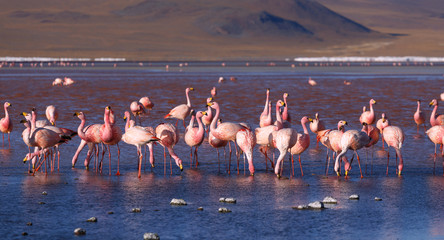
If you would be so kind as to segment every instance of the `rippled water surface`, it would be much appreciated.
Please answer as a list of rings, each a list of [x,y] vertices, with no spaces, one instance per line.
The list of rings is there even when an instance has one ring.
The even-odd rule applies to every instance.
[[[431,111],[427,104],[443,91],[444,67],[292,67],[282,64],[277,66],[232,64],[222,68],[219,63],[192,63],[180,68],[177,63],[129,64],[115,66],[103,64],[89,67],[0,68],[0,100],[12,103],[10,110],[14,125],[9,148],[7,142],[0,149],[0,182],[1,188],[0,221],[0,235],[5,239],[66,239],[77,238],[72,231],[79,226],[87,231],[83,239],[142,239],[144,232],[157,232],[162,239],[352,239],[444,239],[444,220],[443,216],[444,182],[441,156],[437,158],[436,175],[432,174],[434,145],[422,133],[416,137],[416,125],[413,120],[417,99],[423,100],[422,108],[428,119]],[[131,102],[147,95],[156,104],[149,117],[142,118],[144,125],[154,126],[164,121],[163,117],[174,106],[186,102],[184,88],[195,87],[189,96],[195,109],[203,111],[213,85],[219,90],[216,100],[220,104],[222,121],[247,122],[255,129],[265,101],[265,88],[271,88],[270,97],[274,104],[286,91],[294,128],[303,132],[298,120],[306,115],[312,117],[318,112],[328,128],[334,128],[339,120],[349,121],[348,129],[360,129],[359,116],[371,98],[376,100],[375,110],[378,117],[385,111],[393,124],[401,127],[407,136],[402,149],[404,159],[403,177],[397,177],[395,173],[395,152],[391,148],[389,175],[385,174],[387,159],[379,141],[374,151],[373,169],[370,165],[371,152],[366,162],[366,150],[360,150],[364,178],[360,180],[359,169],[355,160],[349,179],[334,177],[331,163],[328,177],[324,176],[326,152],[324,146],[315,147],[316,137],[311,133],[311,146],[302,155],[303,178],[297,165],[294,177],[290,177],[290,166],[287,159],[284,166],[285,178],[279,179],[265,166],[264,159],[256,147],[254,155],[256,174],[252,177],[245,173],[242,157],[238,176],[234,160],[231,165],[231,175],[226,172],[227,165],[221,152],[220,172],[216,152],[205,142],[199,149],[199,168],[189,168],[189,148],[182,139],[174,149],[185,164],[183,173],[174,165],[170,174],[169,157],[165,176],[162,146],[155,146],[156,167],[152,169],[145,164],[141,179],[137,179],[137,162],[136,147],[120,142],[122,176],[116,176],[117,148],[112,148],[112,176],[108,175],[108,163],[106,154],[103,174],[85,170],[82,163],[87,151],[82,152],[75,168],[71,169],[71,159],[80,141],[78,137],[61,147],[60,172],[39,172],[32,176],[28,173],[28,165],[22,161],[28,150],[21,138],[22,126],[20,113],[36,107],[41,120],[47,105],[56,105],[59,110],[58,126],[76,130],[80,120],[72,114],[82,110],[87,118],[87,123],[102,123],[104,107],[110,104],[116,113],[118,125],[123,129],[123,114]],[[320,200],[327,196],[333,196],[339,203],[321,211],[293,211],[293,206]],[[50,86],[55,77],[70,77],[75,81],[75,85],[60,87]],[[182,198],[188,202],[187,206],[173,207],[168,204],[172,198]],[[237,204],[219,203],[219,197],[235,197]],[[233,212],[224,214],[218,213],[218,207],[228,207]],[[237,81],[217,82],[220,76],[227,78],[236,77]],[[307,84],[308,77],[315,79],[319,85],[313,87]],[[360,201],[347,200],[351,194],[360,194]],[[90,223],[85,220],[93,216],[98,218],[98,222]],[[131,213],[132,208],[141,208],[141,213]],[[183,136],[184,126],[179,121],[179,130]],[[343,84],[344,79],[353,83],[348,86]],[[383,201],[374,201],[374,197],[381,197]],[[171,65],[167,72],[165,64]],[[23,231],[30,235],[22,236]]]

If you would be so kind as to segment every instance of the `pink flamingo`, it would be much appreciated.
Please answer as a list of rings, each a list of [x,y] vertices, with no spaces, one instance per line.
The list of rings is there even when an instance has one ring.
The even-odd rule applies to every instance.
[[[56,121],[58,118],[58,113],[57,108],[53,105],[48,105],[45,112],[46,113],[46,117],[51,124],[51,125],[56,126]]]
[[[444,125],[444,115],[438,115],[437,112],[438,107],[438,103],[437,99],[433,99],[429,104],[429,106],[434,106],[434,108],[431,114],[430,121],[431,126]]]
[[[322,120],[319,119],[319,114],[317,113],[316,112],[315,117],[312,121],[311,120],[309,126],[311,131],[317,135],[316,140],[317,138],[316,148],[318,148],[318,146],[321,136],[319,133],[319,132],[323,132],[321,131],[326,130],[325,126]]]
[[[45,119],[43,120],[36,120],[36,127],[38,128],[47,126],[52,125],[48,122],[49,121]],[[22,112],[21,115],[23,115],[27,121],[31,122],[31,115],[30,113]]]
[[[198,148],[202,143],[204,139],[205,135],[205,133],[202,122],[201,120],[202,116],[206,115],[206,112],[198,111],[200,112],[195,113],[193,109],[191,114],[192,114],[190,122],[188,126],[185,130],[184,137],[185,142],[189,147],[190,145],[190,168],[192,165],[192,161],[193,157],[192,150],[194,146],[194,154],[196,161],[196,168],[198,165],[198,157],[197,152]],[[198,123],[198,127],[194,127],[194,121],[196,117]]]
[[[160,123],[155,129],[156,137],[160,138],[159,142],[164,148],[164,171],[166,175],[166,155],[165,148],[167,148],[170,155],[175,161],[177,166],[179,167],[182,172],[183,168],[182,161],[175,153],[173,149],[175,145],[179,140],[179,134],[177,128],[173,125],[169,123]],[[172,167],[170,163],[171,169],[171,175],[172,173]]]
[[[80,125],[78,126],[77,133],[81,139],[81,142],[77,150],[72,159],[72,167],[74,168],[79,155],[82,149],[87,145],[89,149],[87,153],[87,156],[84,162],[84,166],[88,169],[90,160],[94,151],[96,151],[96,157],[98,160],[98,153],[97,144],[102,143],[100,136],[100,130],[103,124],[96,124],[88,125],[85,129],[86,118],[83,112],[77,112],[72,116],[77,116],[81,121]]]
[[[361,114],[360,119],[361,125],[364,121],[365,122],[369,125],[373,124],[375,121],[375,115],[373,107],[374,104],[376,104],[376,101],[373,99],[372,99],[369,101],[370,109],[369,111],[365,111],[365,107],[363,113]]]
[[[306,126],[306,125],[309,121],[308,117],[304,116],[301,120],[301,124],[303,128],[303,133],[297,133],[297,140],[293,147],[287,150],[290,152],[292,160],[293,175],[294,177],[294,164],[293,155],[297,154],[301,171],[301,176],[303,176],[303,172],[301,162],[301,157],[300,155],[309,147],[310,143],[310,139],[308,130]]]
[[[68,77],[64,77],[64,80],[63,85],[68,86],[74,84],[74,80],[72,80],[72,79]]]
[[[208,135],[208,139],[209,145],[216,149],[218,158],[219,168],[219,173],[220,171],[220,164],[219,151],[218,149],[222,147],[224,148],[224,158],[225,156],[225,147],[228,143],[229,142],[225,140],[221,140],[215,137],[214,136],[211,131],[210,131]],[[217,126],[221,123],[221,119],[218,119]]]
[[[343,155],[345,155],[348,150],[349,149],[353,150],[357,157],[361,175],[361,178],[363,178],[362,172],[360,164],[360,159],[358,154],[357,151],[367,145],[370,141],[370,140],[369,136],[365,133],[367,130],[367,125],[364,121],[363,125],[363,129],[361,131],[355,130],[349,130],[343,133],[342,137],[341,138],[341,148],[342,148],[341,152],[337,155],[334,168],[338,176],[340,176],[339,167],[339,159],[341,159]],[[348,176],[348,171],[350,170],[351,164],[350,162],[350,167],[346,170],[345,175]]]
[[[444,125],[437,125],[432,127],[426,131],[426,134],[429,138],[435,145],[434,162],[434,174],[435,172],[435,168],[437,152],[437,144],[443,145],[444,131]],[[444,156],[444,151],[443,149],[442,155]],[[444,167],[444,161],[443,163],[443,169]]]
[[[269,96],[270,90],[268,87],[266,90],[266,99],[263,112],[261,113],[260,118],[259,126],[262,127],[263,127],[267,126],[272,125],[271,110],[269,107]]]
[[[274,147],[278,149],[280,153],[275,165],[274,171],[278,178],[280,178],[282,174],[283,168],[281,170],[281,163],[283,166],[283,160],[290,148],[291,149],[296,143],[298,138],[297,135],[298,135],[297,131],[291,128],[283,128],[281,129],[273,132],[272,135],[273,135],[273,139]]]
[[[382,147],[384,151],[384,146],[383,129],[386,127],[390,125],[390,123],[388,119],[385,114],[386,113],[382,113],[382,118],[377,121],[376,126],[378,128],[381,135],[382,143]]]
[[[147,109],[152,110],[153,106],[154,108],[154,103],[148,98],[150,97],[144,96],[146,97],[142,97],[139,101],[139,104],[140,102],[143,106],[144,107]]]
[[[59,86],[63,85],[63,80],[61,78],[57,78],[52,82],[52,86]]]
[[[383,137],[388,146],[388,147],[392,147],[395,149],[396,153],[396,161],[399,155],[399,162],[397,170],[397,174],[400,176],[403,169],[403,160],[401,152],[402,145],[404,141],[405,136],[404,133],[401,128],[400,128],[396,126],[388,126],[383,128],[384,133]],[[387,151],[387,170],[386,174],[388,175],[389,153],[389,151]]]
[[[255,144],[256,146],[256,141],[255,134],[248,128],[244,128],[240,130],[239,130],[236,135],[236,142],[241,150],[243,151],[248,161],[250,175],[253,176],[255,171],[254,165],[253,162],[253,151]],[[244,159],[244,175],[245,173],[245,157]]]
[[[342,150],[341,139],[343,134],[345,130],[345,125],[349,125],[346,121],[342,120],[340,120],[337,125],[337,130],[332,130],[325,134],[321,139],[321,143],[327,142],[326,143],[327,147],[331,150],[332,150],[334,154],[339,154]],[[341,160],[344,161],[344,168],[346,172],[350,167],[350,165],[345,155],[344,154]],[[326,175],[328,175],[329,162],[326,164]],[[327,160],[329,161],[329,157]]]
[[[12,106],[9,102],[5,102],[4,105],[5,118],[0,119],[0,130],[2,133],[3,145],[4,147],[4,134],[7,133],[8,135],[8,142],[10,147],[10,133],[13,129],[13,124],[10,118],[8,109],[11,105]]]
[[[181,120],[183,121],[184,129],[185,127],[185,118],[190,114],[191,108],[191,104],[189,96],[189,92],[194,90],[194,88],[186,88],[185,93],[186,93],[187,103],[188,104],[182,104],[177,106],[170,111],[164,118],[177,118],[176,125],[177,126],[178,121]]]
[[[370,138],[370,142],[364,147],[366,148],[370,148],[374,145],[379,141],[379,130],[375,127],[371,125],[367,125],[367,128],[365,132]],[[372,162],[371,166],[373,170],[373,150],[372,152]],[[367,163],[366,161],[365,169],[366,175],[367,173]],[[371,173],[373,172],[371,169]],[[367,152],[366,150],[366,154],[367,155]],[[366,158],[368,157],[366,156]],[[364,129],[363,130],[364,132]]]
[[[110,116],[111,112],[111,108],[112,107],[108,106],[105,108],[104,119],[104,124],[101,126],[100,131],[100,138],[103,144],[107,145],[107,146],[109,158],[109,173],[111,176],[111,157],[110,146],[112,145],[116,145],[118,150],[118,164],[117,171],[116,175],[120,175],[119,167],[120,157],[120,151],[118,143],[121,139],[122,137],[122,133],[119,127],[111,122],[111,118]],[[102,154],[102,159],[103,157],[104,151]]]
[[[213,112],[210,106],[207,105],[207,108],[206,115],[203,115],[202,118],[202,122],[207,133],[208,133],[209,129],[209,125],[210,125],[213,118]],[[212,98],[207,98],[207,104],[211,102],[214,99]]]
[[[291,126],[291,117],[288,111],[288,107],[287,98],[289,95],[288,93],[284,93],[283,95],[283,99],[285,104],[282,114],[282,116],[283,124],[284,128],[290,128]]]
[[[310,78],[312,77],[309,77],[308,83],[310,84],[308,85],[315,86],[317,85],[317,82],[314,80]]]
[[[419,134],[419,127],[422,123],[424,127],[424,131],[426,131],[425,118],[425,113],[421,111],[420,107],[421,103],[421,101],[419,100],[417,100],[417,109],[413,116],[414,120],[417,125],[417,134]]]
[[[125,143],[136,146],[139,160],[138,169],[138,178],[142,177],[141,176],[141,170],[143,155],[141,148],[144,145],[153,142],[161,140],[155,136],[150,132],[143,127],[137,126],[129,126],[130,119],[130,115],[128,111],[125,112],[126,123],[125,128],[125,132],[122,137],[122,139]]]
[[[215,99],[215,97],[217,94],[217,90],[215,86],[214,85],[210,92],[213,99],[214,97]]]
[[[139,118],[139,123],[141,124],[140,114],[141,115],[145,113],[145,112],[143,104],[139,102],[135,101],[132,101],[130,105],[130,110],[136,119]]]

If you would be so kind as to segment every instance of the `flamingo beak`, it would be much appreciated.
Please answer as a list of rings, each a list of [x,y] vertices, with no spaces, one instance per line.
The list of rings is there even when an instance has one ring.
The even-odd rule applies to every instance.
[[[23,163],[26,163],[28,160],[27,156],[23,159]]]
[[[348,176],[348,172],[350,171],[346,170],[345,172],[345,176]]]
[[[338,172],[336,172],[338,177],[340,177],[342,175]]]
[[[151,167],[154,168],[156,166],[153,164],[151,164]]]
[[[313,119],[312,118],[308,118],[309,122],[313,122]]]
[[[433,106],[433,102],[432,100],[429,104],[429,107]]]
[[[72,115],[74,116],[78,116],[79,114],[80,113],[76,112]]]
[[[19,122],[22,123],[26,123],[28,121],[24,119],[23,119]]]
[[[190,91],[194,91],[194,88],[191,87],[190,89],[189,87]]]
[[[183,165],[181,164],[179,165],[180,171],[183,171]]]
[[[25,112],[23,112],[19,115],[27,116],[28,114]]]

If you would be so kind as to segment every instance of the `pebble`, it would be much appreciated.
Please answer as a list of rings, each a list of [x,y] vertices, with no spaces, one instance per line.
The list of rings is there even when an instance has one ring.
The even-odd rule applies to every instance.
[[[43,190],[42,195],[47,195],[47,193],[48,192],[44,191]]]
[[[202,211],[203,211],[203,207],[198,207],[197,210]]]
[[[376,196],[374,200],[377,201],[382,201],[382,198],[377,197]]]
[[[352,195],[348,198],[351,200],[359,200],[359,195],[355,194]]]
[[[220,208],[217,210],[221,213],[228,213],[232,211],[226,208]]]
[[[141,212],[141,209],[139,208],[133,208],[131,211],[131,212],[136,213]]]
[[[160,238],[158,234],[156,233],[144,233],[143,237],[144,239],[145,240],[160,240]]]
[[[327,204],[337,204],[337,200],[334,198],[330,196],[328,196],[324,198],[322,202],[322,203]]]
[[[96,217],[92,217],[86,220],[88,222],[97,222],[97,218]]]
[[[74,230],[74,234],[77,235],[85,235],[86,234],[86,230],[81,228],[77,228]]]
[[[29,234],[27,232],[23,232],[22,234],[23,236],[27,236]]]
[[[219,198],[219,202],[232,203],[233,203],[233,204],[237,202],[238,201],[234,198]]]
[[[114,212],[113,211],[109,211],[108,214],[114,214]]]
[[[172,199],[170,203],[170,205],[187,205],[187,203],[182,199]]]
[[[30,226],[34,225],[31,223],[33,222],[29,222],[25,225]]]
[[[40,202],[38,203],[42,205],[43,204],[47,204],[44,202]]]

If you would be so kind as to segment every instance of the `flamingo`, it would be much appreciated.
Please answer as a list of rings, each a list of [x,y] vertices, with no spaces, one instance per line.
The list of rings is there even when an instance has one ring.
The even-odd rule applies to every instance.
[[[444,125],[444,115],[438,115],[437,112],[438,107],[438,103],[437,99],[433,99],[429,104],[430,108],[432,106],[434,106],[434,108],[431,114],[430,121],[430,123],[432,127],[438,125]]]
[[[145,112],[143,104],[139,102],[135,101],[132,101],[130,105],[130,110],[134,116],[139,118],[139,123],[141,123],[140,115],[144,114]]]
[[[363,122],[363,127],[361,131],[355,130],[349,130],[343,133],[342,137],[341,138],[341,152],[337,155],[334,168],[338,176],[340,176],[339,167],[339,159],[341,159],[343,155],[347,154],[346,153],[349,149],[353,150],[357,157],[361,175],[361,178],[363,178],[362,172],[360,164],[360,159],[358,154],[357,151],[358,150],[365,146],[369,143],[371,139],[369,137],[365,132],[367,131],[367,123]],[[351,164],[349,168],[349,169],[346,170],[345,175],[348,176],[348,171],[350,170]]]
[[[256,144],[256,140],[255,135],[250,129],[245,127],[237,132],[236,137],[236,142],[241,150],[243,151],[248,161],[250,175],[253,176],[255,171],[254,165],[253,162],[253,151],[254,147]],[[245,157],[244,159],[244,172],[245,170]]]
[[[274,171],[278,178],[280,178],[282,173],[281,164],[287,153],[296,143],[298,138],[298,134],[297,131],[291,128],[283,128],[281,129],[273,132],[272,135],[273,135],[273,139],[274,147],[278,149],[280,153],[275,166]]]
[[[165,148],[167,148],[170,155],[175,161],[177,166],[179,167],[182,172],[183,168],[182,161],[175,153],[173,149],[175,145],[178,141],[179,140],[179,136],[177,128],[173,125],[169,123],[160,123],[155,129],[156,137],[160,139],[159,142],[164,148],[164,170],[166,174],[166,155]],[[172,173],[172,166],[171,168],[171,175]]]
[[[202,143],[204,139],[205,135],[205,133],[202,122],[201,120],[202,116],[206,115],[206,112],[198,111],[200,112],[195,113],[193,109],[191,114],[192,114],[190,122],[188,126],[185,130],[184,138],[185,142],[189,147],[190,145],[190,168],[192,165],[192,155],[193,157],[192,150],[194,146],[194,154],[196,161],[196,168],[198,164],[198,157],[197,152],[198,148]],[[194,123],[195,117],[198,123],[198,127],[194,127]]]
[[[83,112],[75,112],[72,116],[77,116],[81,121],[80,125],[78,126],[77,133],[81,139],[81,142],[77,150],[72,159],[72,167],[74,168],[79,155],[82,149],[87,145],[89,149],[87,153],[87,156],[84,162],[84,165],[88,170],[89,166],[89,162],[92,156],[92,154],[95,149],[97,154],[96,156],[98,159],[98,150],[96,145],[102,143],[100,136],[100,130],[103,124],[96,124],[88,125],[85,129],[86,118]]]
[[[48,122],[49,121],[45,119],[43,120],[36,120],[36,127],[38,128],[47,126],[52,125]],[[21,115],[23,115],[27,121],[31,121],[31,115],[30,113],[22,112]]]
[[[425,118],[425,113],[420,110],[421,101],[419,100],[417,100],[417,109],[413,116],[414,120],[417,125],[417,134],[419,134],[419,127],[422,123],[424,127],[424,131],[426,131]]]
[[[361,125],[364,121],[365,122],[369,125],[373,124],[375,121],[375,115],[373,107],[374,104],[376,104],[376,101],[373,99],[372,99],[369,101],[370,109],[369,111],[365,111],[365,107],[363,113],[361,114],[360,119]]]
[[[388,146],[388,147],[392,147],[395,149],[396,153],[396,161],[398,156],[399,156],[399,162],[397,170],[397,174],[400,176],[403,169],[403,160],[401,152],[402,145],[404,141],[405,136],[404,133],[401,128],[400,128],[396,126],[388,126],[383,128],[384,133],[383,137]],[[390,151],[387,151],[387,172],[386,174],[388,175],[389,152]]]
[[[386,117],[385,113],[382,113],[381,117],[382,118],[377,121],[376,126],[378,128],[381,135],[382,143],[382,147],[384,150],[384,146],[383,129],[386,127],[390,125],[390,123],[387,117]]]
[[[13,124],[10,118],[8,109],[11,105],[12,106],[9,102],[5,102],[4,105],[5,118],[0,119],[0,130],[2,133],[3,145],[4,147],[4,134],[7,133],[8,135],[8,142],[10,147],[10,133],[13,129]]]
[[[58,113],[57,108],[53,105],[48,105],[45,112],[46,113],[46,117],[51,124],[51,125],[56,126],[56,121],[58,118]]]
[[[217,94],[217,90],[215,86],[214,85],[210,92],[213,99],[214,97],[215,99],[215,97]]]
[[[308,83],[310,84],[308,85],[315,86],[317,85],[317,82],[314,80],[310,78],[312,77],[309,77]]]
[[[271,110],[269,107],[269,96],[270,90],[268,87],[266,90],[266,99],[263,112],[261,113],[260,118],[259,126],[262,127],[263,127],[267,126],[272,125]]]
[[[339,154],[342,150],[341,139],[343,134],[345,130],[345,125],[348,125],[348,121],[340,120],[337,125],[337,130],[331,130],[325,133],[321,139],[321,143],[322,143],[327,146],[330,150],[332,150],[335,155]],[[341,160],[344,161],[344,169],[347,170],[351,167],[345,155],[344,154]],[[328,169],[329,165],[328,161],[326,167],[326,174],[328,174]],[[329,159],[329,158],[326,159],[329,161]]]
[[[375,127],[371,125],[367,125],[367,128],[365,133],[370,137],[370,142],[364,147],[368,149],[370,148],[374,145],[379,141],[379,130]],[[365,171],[367,175],[367,164],[366,162]],[[372,168],[373,166],[373,150],[372,152]]]
[[[52,82],[52,86],[59,86],[63,85],[63,80],[61,78],[57,78]]]
[[[306,126],[306,125],[309,121],[308,117],[304,116],[301,120],[301,124],[303,128],[303,133],[297,133],[297,140],[293,147],[289,148],[288,151],[290,152],[292,160],[293,175],[294,177],[294,164],[293,155],[297,154],[299,158],[299,162],[301,171],[301,176],[303,176],[303,172],[301,162],[301,157],[300,155],[309,147],[310,143],[310,139],[308,130]]]
[[[213,112],[210,106],[207,105],[207,108],[206,115],[203,115],[202,118],[202,122],[207,133],[208,133],[209,129],[209,125],[210,125],[213,118]],[[207,104],[211,102],[214,99],[210,97],[211,98],[207,98]]]
[[[118,164],[117,171],[116,175],[120,175],[119,169],[120,155],[120,151],[118,143],[121,139],[122,137],[122,133],[119,127],[111,122],[110,115],[111,111],[111,107],[107,106],[105,109],[104,118],[104,124],[101,126],[99,135],[102,142],[107,146],[109,157],[109,173],[111,176],[111,157],[110,146],[112,145],[116,145],[118,150]]]
[[[74,80],[72,80],[72,79],[68,77],[64,77],[64,80],[63,85],[68,86],[74,84]]]
[[[442,147],[444,135],[444,125],[437,125],[432,127],[426,131],[426,134],[429,138],[435,145],[434,162],[434,171],[435,173],[435,168],[437,152],[437,144],[440,144]],[[444,151],[443,149],[442,156],[444,156]],[[443,169],[444,167],[444,161],[443,163]]]
[[[141,176],[141,170],[143,155],[141,148],[144,145],[153,142],[161,140],[158,138],[146,129],[144,127],[136,126],[129,127],[130,118],[130,114],[127,110],[125,113],[125,118],[127,119],[125,127],[125,133],[123,134],[122,139],[127,144],[136,146],[139,160],[138,173],[138,178],[142,177]]]
[[[142,97],[139,101],[139,103],[141,103],[145,108],[150,110],[154,107],[154,103],[148,98],[150,97],[144,96],[146,97]]]
[[[288,111],[288,107],[287,98],[289,95],[288,93],[284,93],[283,96],[283,100],[285,104],[282,114],[282,116],[283,124],[284,128],[290,128],[291,126],[291,117]]]
[[[186,88],[185,93],[186,93],[187,103],[188,104],[182,104],[177,106],[170,111],[164,118],[177,118],[176,125],[177,126],[178,121],[181,120],[183,121],[184,129],[185,127],[185,118],[190,114],[191,108],[191,104],[189,96],[189,92],[192,91],[194,91],[194,88]]]
[[[214,136],[211,131],[208,134],[208,139],[209,145],[216,149],[218,158],[219,168],[219,172],[220,170],[220,166],[219,151],[218,149],[222,147],[224,147],[224,157],[225,155],[225,146],[227,145],[228,141],[224,140],[221,140],[215,137]],[[218,119],[217,125],[219,125],[221,123],[221,119]]]
[[[324,133],[321,131],[326,130],[325,126],[322,120],[319,119],[319,115],[317,112],[315,115],[315,118],[311,120],[309,126],[311,131],[317,135],[317,139],[316,148],[318,148],[318,146],[321,136],[319,133]]]

